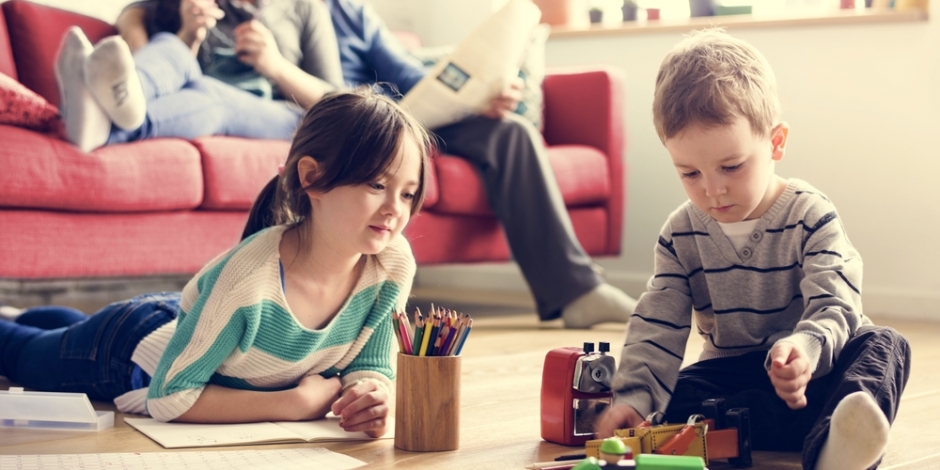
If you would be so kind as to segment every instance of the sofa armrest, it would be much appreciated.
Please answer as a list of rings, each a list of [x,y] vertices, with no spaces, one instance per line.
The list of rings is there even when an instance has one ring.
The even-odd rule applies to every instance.
[[[622,87],[623,79],[622,74],[617,68],[598,66],[587,68],[570,68],[549,70],[543,83],[544,101],[544,124],[543,135],[548,145],[587,145],[601,150],[608,158],[611,196],[605,205],[610,224],[607,252],[615,255],[620,251],[625,199],[624,188],[626,173],[623,157],[625,148],[624,104]]]

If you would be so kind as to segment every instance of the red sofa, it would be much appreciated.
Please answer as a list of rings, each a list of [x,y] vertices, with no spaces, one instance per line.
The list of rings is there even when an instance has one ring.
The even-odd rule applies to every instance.
[[[213,136],[193,140],[159,139],[109,146],[85,154],[53,133],[43,133],[0,124],[0,281],[29,281],[59,279],[131,277],[194,273],[211,257],[237,243],[253,198],[287,155],[288,142]],[[624,205],[624,130],[621,79],[615,71],[603,67],[586,70],[550,71],[544,83],[544,135],[553,167],[580,242],[591,255],[619,254]],[[419,264],[508,260],[510,256],[501,228],[489,209],[475,168],[459,158],[440,154],[433,161],[432,181],[424,209],[406,230]],[[53,73],[54,56],[67,27],[79,25],[93,43],[116,32],[112,26],[96,19],[19,0],[4,2],[0,14],[0,70],[57,106],[58,92]]]

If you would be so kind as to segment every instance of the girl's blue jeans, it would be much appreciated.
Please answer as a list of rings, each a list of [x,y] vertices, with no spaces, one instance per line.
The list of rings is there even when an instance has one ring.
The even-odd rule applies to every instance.
[[[211,135],[226,135],[250,138],[290,140],[304,111],[292,102],[266,99],[213,78],[203,75],[197,60],[188,47],[175,34],[159,33],[152,37],[150,42],[134,54],[135,63],[147,103],[146,119],[140,128],[127,131],[113,125],[107,144],[121,143],[159,137],[193,138]]]
[[[0,321],[0,374],[14,382],[27,388],[44,391],[84,393],[94,400],[109,401],[129,391],[149,386],[150,377],[130,360],[138,343],[146,336],[177,316],[180,294],[175,292],[142,295],[129,300],[111,304],[91,316],[67,307],[39,307],[26,310],[14,322]]]

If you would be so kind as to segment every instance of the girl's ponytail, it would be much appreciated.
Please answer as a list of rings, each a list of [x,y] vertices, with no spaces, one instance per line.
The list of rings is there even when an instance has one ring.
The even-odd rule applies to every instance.
[[[248,219],[241,238],[243,240],[264,229],[277,224],[276,203],[276,196],[280,176],[275,176],[261,191],[255,201],[250,211]]]

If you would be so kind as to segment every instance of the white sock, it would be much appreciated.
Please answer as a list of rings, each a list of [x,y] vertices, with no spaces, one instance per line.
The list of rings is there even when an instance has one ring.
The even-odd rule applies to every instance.
[[[85,64],[84,72],[85,82],[105,112],[116,126],[125,130],[134,130],[140,127],[144,121],[146,110],[146,102],[136,69],[134,60],[128,45],[120,36],[111,36],[104,39],[97,44]]]
[[[848,395],[842,399],[836,407],[831,418],[829,434],[820,452],[816,465],[816,470],[866,470],[883,455],[887,444],[890,425],[882,411],[868,392],[860,391]]]
[[[606,283],[602,283],[587,293],[572,302],[563,309],[562,316],[566,328],[588,328],[598,323],[605,322],[611,322],[626,323],[634,311],[637,301],[620,290]]]
[[[85,61],[94,49],[80,28],[73,26],[67,30],[62,40],[55,64],[55,74],[60,94],[60,110],[65,126],[67,139],[86,153],[104,144],[110,134],[111,122],[85,85],[84,76]]]

